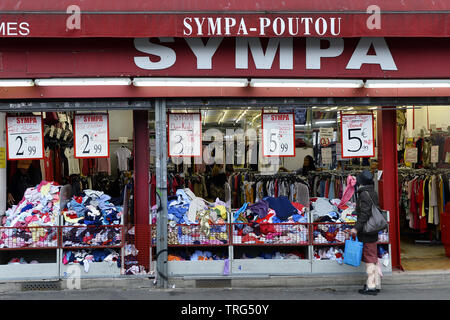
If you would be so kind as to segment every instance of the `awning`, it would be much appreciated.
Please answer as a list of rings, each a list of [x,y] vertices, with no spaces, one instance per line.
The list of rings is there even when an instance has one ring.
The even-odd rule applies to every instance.
[[[323,0],[319,1],[301,0],[269,0],[251,1],[233,0],[221,1],[187,0],[157,1],[137,0],[131,1],[115,0],[91,0],[87,1],[61,0],[57,1],[39,0],[30,1],[4,0],[0,3],[0,37],[192,37],[210,37],[215,36],[238,37],[343,37],[446,37],[450,36],[450,0],[435,0],[431,1],[415,0],[394,1],[390,0]]]

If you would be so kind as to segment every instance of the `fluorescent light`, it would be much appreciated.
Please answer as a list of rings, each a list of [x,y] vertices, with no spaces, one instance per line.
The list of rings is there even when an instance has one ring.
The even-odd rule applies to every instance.
[[[157,78],[147,77],[145,78],[134,78],[133,83],[134,86],[140,86],[163,87],[170,86],[181,87],[244,87],[248,86],[248,80],[240,78]]]
[[[237,122],[239,122],[242,117],[247,113],[247,110],[246,110],[242,112],[236,121]]]
[[[450,79],[445,80],[435,79],[437,80],[425,79],[423,80],[367,80],[365,84],[365,88],[450,88]]]
[[[250,83],[251,87],[303,87],[332,88],[361,88],[364,86],[364,82],[361,80],[351,80],[319,79],[252,79]]]
[[[1,79],[0,82],[0,87],[25,87],[34,86],[34,83],[32,79]]]
[[[228,110],[222,113],[224,114],[222,116],[218,122],[218,124],[222,124],[221,123],[224,119],[226,114],[228,111]]]
[[[107,85],[105,86],[114,85],[131,85],[131,78],[49,78],[47,79],[36,79],[35,84],[39,86],[98,86]]]
[[[336,122],[335,120],[325,120],[321,121],[317,121],[313,124],[332,124]]]

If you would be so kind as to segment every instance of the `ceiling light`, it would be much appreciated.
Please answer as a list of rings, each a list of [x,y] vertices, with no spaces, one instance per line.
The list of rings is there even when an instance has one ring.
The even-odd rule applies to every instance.
[[[247,110],[246,110],[242,112],[236,121],[237,122],[239,122],[242,117],[247,113]]]
[[[250,83],[250,87],[295,87],[304,88],[308,87],[327,88],[361,88],[364,86],[364,82],[361,80],[344,80],[326,79],[252,79]]]
[[[25,87],[34,86],[34,83],[32,79],[1,79],[0,82],[0,87]]]
[[[367,80],[365,84],[365,88],[450,88],[450,79],[445,80],[435,79],[437,80],[425,79],[423,80]]]
[[[131,78],[48,78],[46,79],[36,79],[35,84],[39,86],[101,86],[106,85],[104,86],[117,85],[131,85]]]
[[[134,78],[133,83],[134,86],[140,86],[163,87],[208,87],[244,87],[248,86],[248,80],[240,78],[160,78],[145,77],[141,78]]]
[[[226,114],[228,111],[228,110],[222,113],[224,114],[222,116],[218,122],[218,124],[222,124],[221,123],[224,119]]]

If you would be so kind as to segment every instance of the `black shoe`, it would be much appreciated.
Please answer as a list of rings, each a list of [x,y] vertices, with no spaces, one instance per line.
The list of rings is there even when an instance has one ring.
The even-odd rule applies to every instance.
[[[379,289],[368,289],[367,286],[364,286],[364,288],[357,291],[361,294],[367,295],[371,295],[376,296],[379,291]]]
[[[367,290],[367,285],[365,284],[363,288],[363,290]],[[376,288],[375,291],[378,293],[380,293],[380,289]],[[362,291],[361,289],[360,291]]]

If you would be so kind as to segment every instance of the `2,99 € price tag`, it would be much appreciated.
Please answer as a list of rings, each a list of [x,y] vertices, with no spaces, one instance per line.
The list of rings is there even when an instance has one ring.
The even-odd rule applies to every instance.
[[[342,158],[374,157],[375,155],[374,137],[373,116],[372,114],[341,114],[341,131],[342,153]]]
[[[169,157],[198,157],[202,155],[202,130],[201,113],[170,113],[168,118],[169,134]]]
[[[262,130],[263,152],[263,157],[295,157],[295,124],[294,113],[263,113],[262,118]]]
[[[76,114],[74,120],[74,134],[75,158],[106,158],[110,156],[109,151],[109,119],[107,114]]]
[[[6,119],[7,143],[7,150],[8,160],[40,159],[43,159],[44,155],[43,136],[43,124],[41,116],[25,116],[9,117],[9,115]]]

